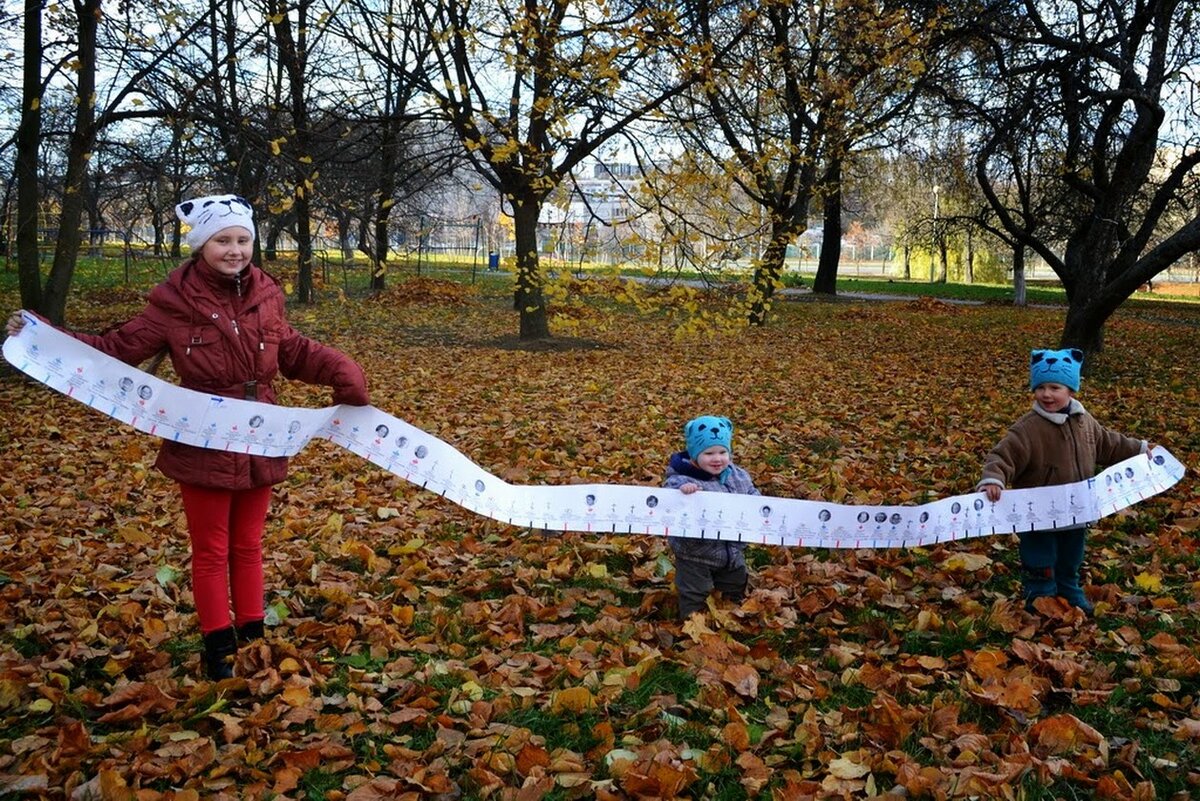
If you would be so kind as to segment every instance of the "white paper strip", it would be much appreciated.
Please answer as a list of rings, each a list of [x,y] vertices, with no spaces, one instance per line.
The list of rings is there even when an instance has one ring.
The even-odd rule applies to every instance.
[[[595,484],[556,486],[524,486],[505,483],[443,441],[374,407],[333,406],[321,409],[303,409],[211,396],[172,385],[105,355],[28,315],[23,330],[3,343],[4,358],[31,377],[143,432],[197,446],[271,456],[294,456],[313,436],[331,440],[387,471],[441,495],[475,513],[517,526],[562,531],[683,536],[790,546],[833,548],[883,548],[920,546],[964,538],[1084,525],[1168,489],[1184,475],[1184,466],[1163,448],[1127,460],[1086,481],[1045,488],[1005,491],[997,504],[988,503],[982,492],[956,496],[917,506],[854,506],[787,498],[699,492],[687,497],[677,490],[642,486]]]

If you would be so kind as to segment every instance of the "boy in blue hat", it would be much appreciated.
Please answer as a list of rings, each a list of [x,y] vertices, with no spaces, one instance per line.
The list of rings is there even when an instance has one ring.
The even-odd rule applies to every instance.
[[[1094,419],[1073,395],[1079,390],[1083,353],[1076,349],[1033,350],[1030,359],[1030,388],[1034,397],[1033,409],[1020,418],[986,457],[977,491],[984,491],[991,502],[999,501],[1004,487],[1025,488],[1065,484],[1092,478],[1101,467],[1150,451],[1151,444],[1109,430]],[[1058,595],[1090,616],[1092,607],[1079,583],[1079,570],[1084,556],[1087,527],[1030,532],[1018,534],[1026,610],[1033,612],[1035,598]]]
[[[760,494],[747,472],[732,463],[731,450],[733,423],[726,417],[702,416],[688,422],[684,428],[686,450],[672,455],[666,470],[664,486],[678,489],[687,496],[700,490],[755,495]],[[684,619],[705,608],[709,594],[716,588],[728,599],[738,603],[744,598],[748,582],[748,573],[744,555],[745,543],[669,536],[668,541],[675,557],[675,582],[679,598],[680,615]]]

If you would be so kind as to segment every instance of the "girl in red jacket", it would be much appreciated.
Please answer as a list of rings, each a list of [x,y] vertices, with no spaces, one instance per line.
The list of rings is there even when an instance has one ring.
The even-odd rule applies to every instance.
[[[332,386],[334,403],[369,404],[364,372],[349,356],[298,334],[286,321],[284,293],[275,279],[250,262],[255,232],[251,205],[239,196],[225,195],[198,198],[178,204],[176,214],[191,227],[186,237],[193,255],[151,291],[146,309],[120,327],[102,335],[72,334],[78,339],[128,364],[138,364],[163,351],[169,354],[182,386],[209,394],[275,403],[275,376]],[[205,667],[210,679],[232,677],[230,659],[239,644],[263,636],[264,600],[262,537],[273,485],[286,478],[287,459],[205,449],[167,440],[163,441],[155,466],[179,485],[191,540],[193,593],[203,639]],[[7,321],[9,336],[21,329],[19,312]]]

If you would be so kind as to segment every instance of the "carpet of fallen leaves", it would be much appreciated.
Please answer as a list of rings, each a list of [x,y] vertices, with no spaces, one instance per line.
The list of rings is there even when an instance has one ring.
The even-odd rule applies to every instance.
[[[266,538],[268,639],[237,654],[237,678],[217,684],[202,679],[182,511],[173,487],[151,468],[157,442],[9,372],[0,377],[0,498],[0,798],[110,799],[661,798],[1200,798],[1200,390],[1195,351],[1200,309],[1144,305],[1120,312],[1107,329],[1107,355],[1087,379],[1080,399],[1109,426],[1168,446],[1193,472],[1170,492],[1094,527],[1085,570],[1096,619],[1051,604],[1035,617],[1020,606],[1015,543],[1005,536],[906,552],[753,548],[753,592],[740,608],[717,602],[703,619],[677,622],[665,543],[656,538],[549,535],[480,519],[323,441],[308,446],[278,490]],[[766,329],[681,336],[671,312],[638,312],[593,298],[568,337],[534,350],[518,347],[510,298],[425,283],[375,300],[334,301],[290,311],[296,328],[352,353],[367,368],[375,404],[437,435],[512,482],[656,483],[688,417],[721,412],[736,421],[735,456],[768,494],[868,503],[915,503],[971,488],[985,451],[1024,410],[1027,350],[1056,344],[1062,310],[961,307],[930,301],[887,303],[782,303]],[[73,300],[72,324],[97,331],[137,310],[137,295]],[[323,406],[328,391],[288,384],[281,402]]]

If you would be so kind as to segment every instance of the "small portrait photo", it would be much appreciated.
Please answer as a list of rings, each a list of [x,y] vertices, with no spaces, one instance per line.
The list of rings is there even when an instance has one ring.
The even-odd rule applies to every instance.
[[[760,515],[764,518],[769,518],[772,511],[770,506],[765,505],[760,508]]]
[[[474,484],[475,491],[478,493],[482,493],[485,489],[485,483],[481,480],[476,480]]]
[[[658,498],[653,495],[647,497],[646,502],[646,506],[653,509],[658,505]]]
[[[1126,477],[1133,479],[1135,472],[1132,467],[1126,467],[1124,472],[1125,472]]]
[[[881,511],[876,513],[874,518],[876,523],[882,523],[887,521],[888,517],[887,513]]]
[[[382,440],[387,438],[389,433],[389,429],[387,425],[383,424],[378,424],[375,429],[375,433],[378,438]]]
[[[131,391],[134,385],[133,379],[127,376],[121,378],[118,384],[119,387],[122,392],[127,392]]]
[[[1153,459],[1154,463],[1161,466],[1165,463],[1165,458],[1161,455],[1155,455]]]
[[[869,521],[870,517],[869,513],[865,511],[861,511],[857,516],[857,521],[860,523],[865,523]]]
[[[596,499],[594,494],[587,494],[585,497],[585,504],[590,507],[595,505]]]
[[[259,428],[264,424],[264,419],[262,415],[258,415],[256,414],[251,417],[248,424],[249,424],[250,428],[255,429]]]
[[[288,434],[294,434],[298,432],[301,427],[301,422],[294,420],[289,423],[288,430]]]
[[[425,445],[420,445],[415,449],[414,453],[418,459],[424,459],[428,454],[428,450]]]
[[[919,522],[923,524],[928,522],[929,518],[929,513],[926,511],[922,511],[918,517]]]
[[[955,501],[951,506],[951,512],[956,515],[962,512],[962,507],[959,502]]]
[[[976,499],[973,503],[973,508],[977,511],[981,511],[984,507],[984,501],[981,499]]]
[[[149,400],[154,392],[148,384],[143,384],[138,387],[137,395],[143,400]]]
[[[826,509],[822,509],[818,514],[818,519],[822,522],[828,522],[831,518],[831,514],[830,510]]]
[[[898,513],[892,513],[890,520],[891,524],[896,525],[900,524],[902,520],[902,516]]]

